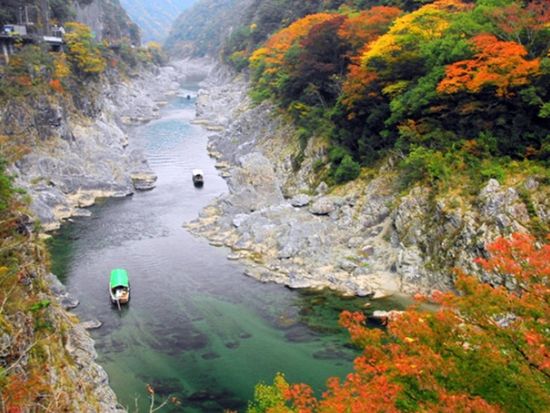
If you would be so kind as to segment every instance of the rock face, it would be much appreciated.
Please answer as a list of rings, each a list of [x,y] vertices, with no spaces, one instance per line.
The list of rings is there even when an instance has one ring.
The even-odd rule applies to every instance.
[[[76,13],[76,19],[90,27],[95,34],[98,41],[105,40],[116,42],[123,38],[128,38],[133,44],[138,45],[141,43],[139,29],[137,25],[132,22],[118,0],[93,0],[83,1],[77,0],[72,2]]]
[[[228,178],[229,194],[221,197],[203,211],[198,219],[187,224],[187,228],[210,239],[213,245],[225,245],[233,250],[229,258],[243,260],[247,265],[246,274],[263,281],[275,281],[294,288],[309,287],[328,287],[352,294],[381,296],[398,291],[409,293],[449,288],[452,283],[451,268],[460,267],[486,278],[471,261],[484,252],[484,245],[497,236],[516,231],[526,231],[534,217],[548,224],[550,190],[529,177],[521,189],[501,186],[496,180],[489,180],[475,199],[450,198],[434,199],[429,188],[417,187],[402,195],[397,184],[398,172],[391,158],[373,177],[361,179],[330,191],[325,183],[316,181],[313,164],[327,156],[326,145],[312,138],[304,150],[299,147],[292,128],[283,121],[269,104],[253,105],[247,97],[247,80],[239,78],[231,80],[228,74],[218,70],[199,93],[197,112],[203,124],[222,126],[223,131],[210,135],[209,151],[217,160],[223,176]],[[531,213],[524,202],[527,197],[531,203]],[[486,279],[493,283],[503,283],[501,279]],[[302,160],[297,168],[296,161],[300,153]]]

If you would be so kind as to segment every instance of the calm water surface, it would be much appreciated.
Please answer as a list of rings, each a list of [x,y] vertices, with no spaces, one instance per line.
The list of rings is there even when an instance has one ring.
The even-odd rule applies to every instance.
[[[219,412],[225,409],[244,410],[257,382],[271,382],[276,372],[284,372],[289,381],[310,383],[319,391],[328,376],[343,376],[350,371],[355,351],[349,346],[346,335],[337,325],[338,314],[343,308],[360,309],[365,299],[340,297],[329,292],[293,291],[278,285],[263,284],[243,275],[243,267],[226,259],[228,250],[211,246],[203,239],[195,237],[182,228],[182,223],[194,219],[201,209],[226,190],[225,182],[218,175],[206,151],[207,136],[202,129],[189,123],[194,117],[194,99],[173,98],[162,111],[160,119],[130,131],[133,144],[143,147],[150,164],[159,177],[156,189],[125,198],[105,200],[92,208],[93,215],[64,226],[51,242],[55,271],[81,303],[75,312],[83,319],[97,318],[105,324],[93,333],[99,355],[98,362],[107,370],[113,387],[121,403],[133,410],[136,397],[141,411],[147,411],[146,384],[151,384],[161,396],[176,395],[183,404],[162,411]],[[110,270],[117,267],[127,268],[133,290],[130,305],[119,312],[109,302],[107,287]],[[198,190],[191,183],[191,170],[198,167],[205,171],[205,186]],[[182,96],[197,93],[193,85],[182,85]]]

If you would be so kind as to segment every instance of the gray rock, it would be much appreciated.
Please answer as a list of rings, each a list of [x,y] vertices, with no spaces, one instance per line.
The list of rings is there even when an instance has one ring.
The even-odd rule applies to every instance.
[[[63,308],[67,310],[76,308],[79,304],[79,300],[72,296],[67,294],[67,295],[63,297],[60,299],[60,303]]]
[[[337,207],[335,201],[330,197],[322,197],[317,199],[310,205],[309,210],[312,214],[317,215],[327,215],[335,211]]]
[[[529,176],[523,184],[525,188],[526,189],[530,191],[534,191],[539,188],[539,183],[535,177],[531,176]]]
[[[352,237],[348,240],[347,247],[351,249],[359,247],[362,243],[363,242],[363,238],[361,237]]]
[[[237,229],[238,228],[248,219],[250,215],[248,214],[236,214],[232,221],[233,227],[234,225]]]
[[[10,353],[12,348],[12,340],[10,335],[6,333],[3,333],[0,337],[0,358],[3,358],[7,357]]]
[[[130,175],[133,185],[136,190],[141,190],[141,191],[153,189],[156,185],[157,175],[151,172],[147,171],[141,172],[134,172]]]
[[[84,322],[81,322],[80,324],[84,329],[88,330],[99,329],[103,324],[102,322],[96,319],[92,319]]]
[[[315,191],[317,195],[323,195],[327,193],[329,188],[327,184],[325,182],[321,182],[317,187]]]
[[[311,201],[311,197],[305,194],[299,194],[295,196],[290,200],[291,205],[295,207],[304,207],[308,205]]]

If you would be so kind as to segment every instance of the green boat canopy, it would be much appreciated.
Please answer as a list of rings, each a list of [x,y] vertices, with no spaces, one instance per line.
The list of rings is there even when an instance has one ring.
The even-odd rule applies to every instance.
[[[128,274],[126,270],[122,269],[114,269],[111,271],[110,280],[110,287],[111,289],[117,287],[129,287],[129,285]]]

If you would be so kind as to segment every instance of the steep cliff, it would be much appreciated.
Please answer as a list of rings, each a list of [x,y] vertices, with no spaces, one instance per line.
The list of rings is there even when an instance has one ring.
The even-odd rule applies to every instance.
[[[327,140],[321,137],[310,139],[304,149],[296,138],[297,131],[283,114],[271,104],[256,105],[249,99],[246,79],[222,68],[198,96],[198,115],[206,124],[217,125],[222,132],[210,136],[209,148],[229,186],[230,193],[205,209],[199,219],[186,225],[190,230],[207,237],[216,245],[225,245],[233,250],[229,258],[241,259],[248,264],[247,274],[263,281],[274,281],[293,287],[328,287],[351,294],[382,296],[394,292],[410,293],[452,288],[454,267],[468,270],[495,285],[509,285],[510,280],[486,275],[472,261],[484,253],[485,245],[498,236],[517,231],[528,232],[550,225],[550,186],[543,176],[525,174],[519,171],[502,184],[494,179],[487,179],[478,193],[468,195],[456,190],[439,192],[428,186],[418,185],[402,190],[398,160],[390,156],[364,171],[358,179],[345,185],[330,188],[319,179],[328,153]]]
[[[118,0],[74,0],[75,16],[76,20],[85,24],[91,28],[95,34],[98,41],[105,40],[116,43],[123,39],[128,39],[133,45],[141,45],[141,40],[139,27],[130,19]]]
[[[19,23],[30,22],[29,30],[35,29],[43,30],[43,16],[47,16],[50,24],[62,24],[68,21],[78,21],[91,27],[98,41],[105,39],[115,43],[125,38],[136,45],[140,45],[140,35],[138,26],[132,22],[118,0],[85,0],[45,1],[36,0],[24,2],[27,9],[23,9],[20,1],[6,0],[0,6],[0,27],[7,23]]]

